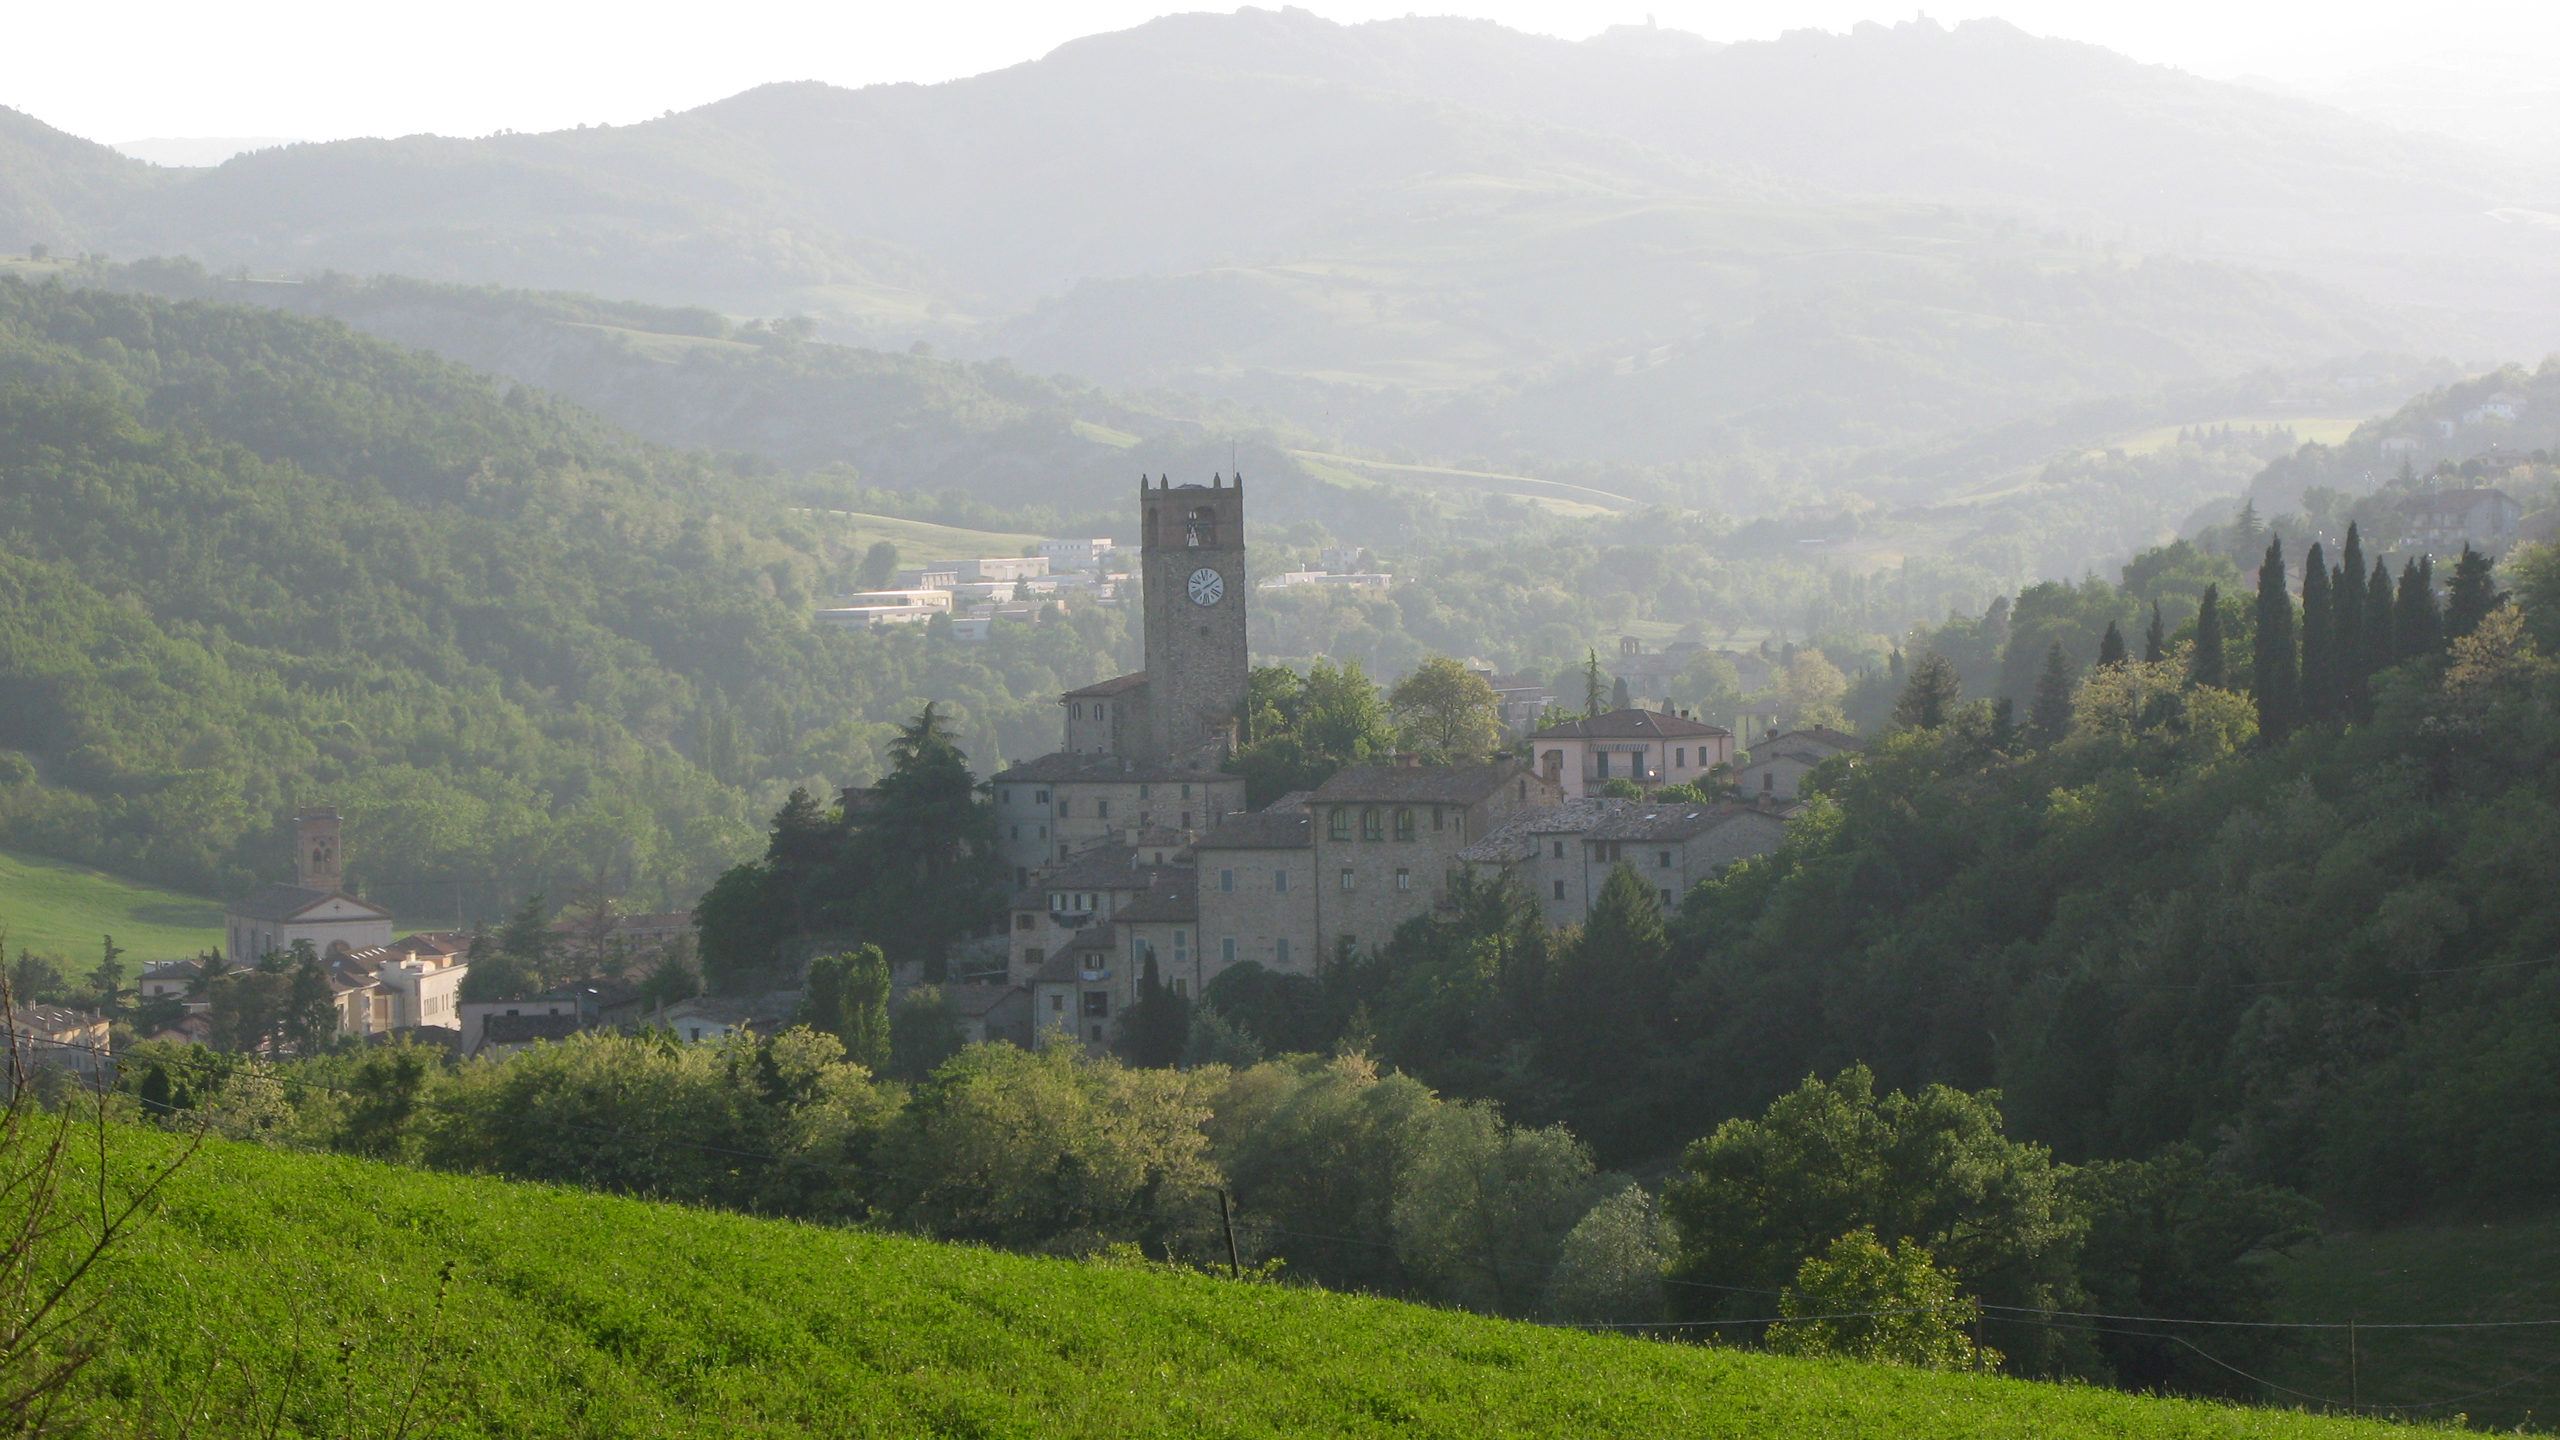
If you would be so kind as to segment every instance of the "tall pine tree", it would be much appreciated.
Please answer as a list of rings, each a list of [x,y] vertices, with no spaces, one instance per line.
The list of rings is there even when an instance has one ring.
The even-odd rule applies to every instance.
[[[2110,620],[2100,639],[2097,661],[2098,667],[2122,666],[2127,660],[2127,647],[2117,622]]]
[[[928,983],[941,983],[949,945],[1001,918],[1006,884],[992,811],[938,707],[930,702],[887,746],[893,768],[872,787],[872,803],[853,817],[843,874],[855,891],[852,917],[861,931],[878,943],[892,964],[920,962]]]
[[[2209,585],[2202,598],[2198,616],[2195,640],[2189,663],[2189,680],[2192,685],[2228,688],[2223,620],[2217,585]]]
[[[2466,543],[2456,565],[2447,590],[2444,628],[2446,641],[2458,640],[2469,634],[2503,602],[2504,596],[2494,585],[2491,560]]]
[[[2050,646],[2032,705],[2024,738],[2034,748],[2047,748],[2067,737],[2073,724],[2074,683],[2070,664],[2060,642],[2056,641]]]
[[[2300,661],[2299,718],[2304,723],[2318,723],[2336,716],[2341,689],[2331,574],[2322,545],[2315,541],[2307,551],[2302,586],[2302,606],[2299,648]]]
[[[1892,717],[1895,727],[1907,729],[1935,729],[1945,726],[1961,700],[1960,678],[1952,662],[1944,655],[1933,652],[1922,657],[1914,668],[1897,701]]]
[[[2144,664],[2157,664],[2166,658],[2166,629],[2160,604],[2156,600],[2152,607],[2152,615],[2145,635]]]
[[[2289,592],[2280,536],[2270,540],[2259,573],[2255,631],[2253,693],[2262,738],[2271,744],[2282,740],[2293,730],[2298,714],[2299,677],[2295,644],[2293,601]]]

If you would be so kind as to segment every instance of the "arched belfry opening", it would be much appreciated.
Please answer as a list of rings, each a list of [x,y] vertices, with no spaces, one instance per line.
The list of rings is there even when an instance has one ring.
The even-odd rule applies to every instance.
[[[1184,543],[1190,547],[1216,546],[1218,525],[1215,507],[1204,506],[1191,509],[1185,517]]]

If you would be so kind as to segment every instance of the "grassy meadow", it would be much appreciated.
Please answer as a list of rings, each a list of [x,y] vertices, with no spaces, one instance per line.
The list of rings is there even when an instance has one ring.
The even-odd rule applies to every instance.
[[[0,923],[12,956],[21,948],[72,962],[83,975],[97,964],[103,935],[113,935],[130,970],[150,960],[188,957],[222,942],[222,903],[127,879],[68,862],[0,850]]]
[[[1525,1325],[1373,1299],[1125,1266],[1051,1260],[212,1141],[171,1183],[158,1215],[115,1260],[110,1354],[82,1380],[88,1403],[134,1433],[168,1433],[199,1409],[193,1434],[392,1434],[410,1406],[412,1435],[1330,1436],[2179,1437],[2318,1437],[2402,1433],[2380,1423],[2137,1397],[2100,1389],[1802,1361]],[[114,1165],[125,1172],[175,1146],[169,1136],[116,1130]]]

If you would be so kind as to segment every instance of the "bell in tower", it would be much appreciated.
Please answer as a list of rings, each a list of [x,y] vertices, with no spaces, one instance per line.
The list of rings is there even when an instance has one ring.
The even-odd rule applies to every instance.
[[[304,808],[296,814],[297,884],[306,889],[335,892],[342,886],[340,846],[341,817],[334,808]]]

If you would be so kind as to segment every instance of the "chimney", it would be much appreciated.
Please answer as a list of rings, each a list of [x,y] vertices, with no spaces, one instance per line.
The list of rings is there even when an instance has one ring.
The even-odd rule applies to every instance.
[[[307,889],[335,891],[341,887],[340,838],[341,817],[333,807],[299,809],[296,816],[296,884]]]

